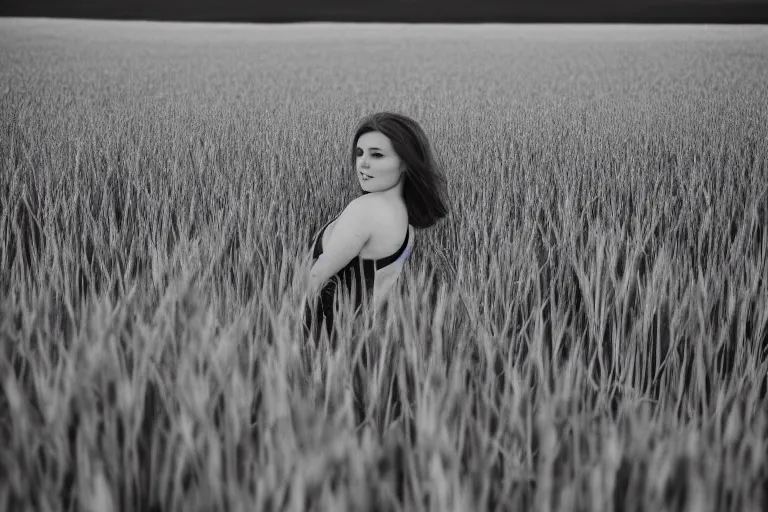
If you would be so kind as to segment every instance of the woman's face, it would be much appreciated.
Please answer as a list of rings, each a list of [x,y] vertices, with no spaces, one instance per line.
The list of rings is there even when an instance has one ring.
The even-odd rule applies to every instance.
[[[392,188],[398,184],[404,170],[402,161],[393,149],[390,139],[380,132],[368,132],[359,137],[355,148],[357,177],[362,188],[368,192],[381,192]]]

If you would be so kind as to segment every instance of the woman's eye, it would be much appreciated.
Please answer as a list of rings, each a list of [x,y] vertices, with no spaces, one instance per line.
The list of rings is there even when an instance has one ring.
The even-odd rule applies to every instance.
[[[358,158],[363,156],[364,152],[361,148],[357,148],[356,152],[355,153]],[[376,152],[375,152],[370,154],[373,157],[383,157],[382,153]]]

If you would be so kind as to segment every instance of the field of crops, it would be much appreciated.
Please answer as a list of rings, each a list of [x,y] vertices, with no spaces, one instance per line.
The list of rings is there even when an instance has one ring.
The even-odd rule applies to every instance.
[[[324,510],[756,511],[768,509],[768,27],[494,26],[483,27],[342,25],[254,26],[1,19],[0,24],[0,488],[0,510]],[[357,119],[379,109],[413,116],[429,135],[447,176],[450,214],[432,229],[417,232],[416,248],[399,281],[400,293],[376,323],[342,315],[342,345],[336,350],[304,343],[301,306],[312,235],[360,192],[345,161]],[[352,391],[364,393],[367,422],[355,424]]]

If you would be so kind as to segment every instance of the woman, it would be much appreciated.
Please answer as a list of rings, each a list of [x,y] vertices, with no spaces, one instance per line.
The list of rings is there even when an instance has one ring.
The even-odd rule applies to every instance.
[[[374,310],[382,305],[400,274],[403,266],[414,246],[414,228],[426,229],[448,214],[444,198],[446,179],[436,164],[428,139],[419,125],[408,116],[387,112],[380,112],[364,118],[356,129],[351,148],[350,162],[363,194],[354,200],[334,219],[325,225],[315,237],[313,247],[313,264],[310,271],[309,302],[305,311],[305,327],[317,337],[320,327],[324,324],[330,340],[334,340],[333,307],[345,292],[353,304],[357,315],[365,303],[373,302]]]

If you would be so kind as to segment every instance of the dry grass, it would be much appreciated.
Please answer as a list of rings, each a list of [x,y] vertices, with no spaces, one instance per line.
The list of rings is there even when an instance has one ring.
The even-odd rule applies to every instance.
[[[768,505],[766,370],[768,366],[768,166],[765,82],[766,31],[758,28],[602,27],[594,38],[578,28],[406,29],[396,31],[314,27],[273,29],[5,20],[0,25],[0,190],[0,439],[0,509],[7,510],[696,510],[764,510]],[[304,345],[300,329],[307,249],[313,233],[357,194],[354,180],[342,170],[352,126],[362,114],[379,109],[399,110],[418,119],[429,133],[448,174],[451,215],[436,228],[421,233],[389,316],[375,324],[344,318],[338,351]],[[364,389],[366,424],[356,428],[352,389]]]

